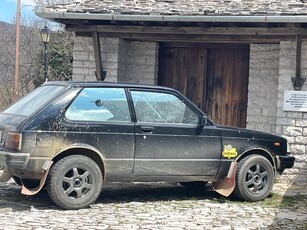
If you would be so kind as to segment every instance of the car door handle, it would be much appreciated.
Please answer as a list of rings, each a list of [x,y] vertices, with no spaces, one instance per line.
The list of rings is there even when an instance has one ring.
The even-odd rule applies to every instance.
[[[154,131],[154,127],[150,126],[141,126],[140,129],[144,132],[149,132],[147,133],[152,132]]]

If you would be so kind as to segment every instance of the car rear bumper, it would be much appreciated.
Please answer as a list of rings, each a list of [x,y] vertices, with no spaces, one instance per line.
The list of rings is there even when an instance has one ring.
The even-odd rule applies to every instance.
[[[282,171],[287,168],[292,168],[294,164],[295,158],[295,157],[289,154],[287,155],[278,155],[277,158],[277,170],[280,171],[280,170]]]
[[[6,168],[4,169],[9,169],[10,172],[13,169],[25,169],[29,160],[30,156],[30,153],[15,153],[3,151],[0,151],[0,166]]]
[[[51,162],[48,158],[42,157],[38,157],[32,158],[30,157],[30,153],[19,153],[11,152],[0,150],[0,167],[5,169],[5,170],[13,175],[14,175],[21,178],[40,179],[45,171],[46,165],[47,165]]]

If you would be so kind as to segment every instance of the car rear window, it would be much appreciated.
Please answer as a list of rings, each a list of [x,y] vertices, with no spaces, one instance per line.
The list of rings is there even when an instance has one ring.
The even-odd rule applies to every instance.
[[[18,115],[25,116],[29,116],[44,105],[46,103],[56,96],[59,92],[63,91],[65,87],[63,86],[48,85],[46,86],[42,86],[36,89],[15,103],[6,109],[3,113]]]

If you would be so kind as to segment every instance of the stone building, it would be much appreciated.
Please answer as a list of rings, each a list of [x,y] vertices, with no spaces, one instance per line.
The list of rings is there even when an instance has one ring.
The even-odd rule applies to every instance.
[[[278,134],[287,138],[290,144],[291,152],[295,155],[297,160],[294,168],[286,171],[285,178],[300,185],[307,181],[306,171],[307,121],[306,98],[307,83],[304,85],[304,78],[307,74],[307,45],[305,41],[307,33],[307,0],[259,0],[255,1],[239,0],[94,0],[80,0],[70,4],[49,6],[36,9],[36,14],[41,17],[65,24],[67,30],[76,32],[73,73],[73,80],[87,80],[103,79],[107,81],[134,82],[170,86],[179,89],[208,114],[217,123],[230,125]]]

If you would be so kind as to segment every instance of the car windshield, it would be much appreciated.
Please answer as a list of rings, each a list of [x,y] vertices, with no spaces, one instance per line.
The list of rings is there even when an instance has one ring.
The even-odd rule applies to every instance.
[[[29,116],[32,114],[44,104],[54,97],[61,91],[66,87],[61,86],[49,85],[47,86],[42,86],[36,89],[6,109],[3,113],[18,115],[25,116]]]

